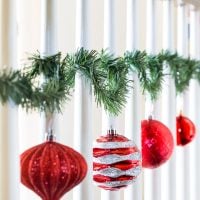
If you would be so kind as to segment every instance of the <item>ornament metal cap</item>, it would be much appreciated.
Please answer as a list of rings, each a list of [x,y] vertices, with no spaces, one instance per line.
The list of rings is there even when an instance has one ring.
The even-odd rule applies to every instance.
[[[108,135],[113,135],[111,136],[117,135],[116,130],[112,128],[110,129],[108,129],[107,132]]]
[[[115,137],[117,136],[116,130],[112,129],[112,126],[111,129],[109,129],[107,130],[107,134],[110,140],[111,140]]]
[[[148,120],[153,120],[153,116],[151,115],[149,115]]]
[[[49,129],[49,130],[46,134],[46,141],[55,141],[56,139],[56,137],[54,133],[53,134],[53,129]]]

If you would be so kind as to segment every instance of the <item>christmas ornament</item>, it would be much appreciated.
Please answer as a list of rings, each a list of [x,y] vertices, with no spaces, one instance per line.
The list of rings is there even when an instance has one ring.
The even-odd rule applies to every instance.
[[[125,137],[121,135],[116,134],[116,131],[110,130],[106,136],[102,136],[96,140],[95,144],[93,148],[93,179],[96,184],[101,188],[108,190],[117,190],[126,186],[134,182],[137,177],[141,171],[141,154],[136,146],[133,141],[131,141]]]
[[[165,125],[158,121],[156,120],[150,119],[148,120],[143,120],[141,124],[142,134],[142,166],[146,168],[154,168],[158,167],[167,161],[170,157],[172,153],[174,145],[172,135],[170,131]]]
[[[36,193],[44,200],[59,200],[63,195],[74,187],[82,181],[86,175],[87,169],[87,165],[85,160],[82,155],[77,152],[71,148],[58,143],[54,141],[52,135],[47,139],[47,141],[39,145],[33,147],[27,150],[21,154],[21,182],[30,189]]]
[[[194,138],[196,134],[196,129],[194,124],[190,119],[186,117],[181,114],[177,117],[176,118],[176,125],[177,141],[177,145],[183,146],[191,142]]]

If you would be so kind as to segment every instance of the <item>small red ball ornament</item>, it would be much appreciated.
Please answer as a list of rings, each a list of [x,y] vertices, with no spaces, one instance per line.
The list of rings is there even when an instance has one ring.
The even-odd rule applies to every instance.
[[[21,182],[30,189],[36,193],[44,200],[59,200],[63,195],[74,187],[82,181],[86,175],[87,171],[87,165],[85,160],[82,155],[77,152],[71,148],[67,146],[65,146],[50,139],[42,144],[35,146],[27,150],[21,154]]]
[[[101,188],[108,190],[117,190],[123,188],[132,183],[133,183],[141,171],[141,154],[140,152],[134,143],[125,137],[121,135],[116,134],[115,130],[110,130],[108,134],[97,139],[93,148],[93,179],[96,184]]]
[[[145,168],[154,168],[158,167],[167,161],[170,157],[173,151],[174,144],[173,139],[173,137],[170,131],[164,124],[159,121],[151,119],[147,120],[143,120],[141,124],[142,134],[142,166]]]
[[[176,118],[176,125],[177,141],[177,145],[183,146],[191,142],[194,138],[196,134],[196,129],[194,124],[190,119],[186,117],[181,114],[177,117]]]

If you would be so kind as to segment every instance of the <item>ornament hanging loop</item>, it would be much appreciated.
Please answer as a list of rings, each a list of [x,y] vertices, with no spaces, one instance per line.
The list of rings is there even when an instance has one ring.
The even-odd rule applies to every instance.
[[[154,117],[154,103],[152,99],[150,94],[146,93],[145,96],[145,117],[148,119],[153,119]]]
[[[178,94],[177,97],[177,112],[178,114],[182,114],[183,113],[184,103],[184,94],[182,93],[180,94]]]
[[[53,129],[55,119],[55,115],[54,113],[46,112],[45,115],[45,131],[46,137],[45,137],[47,141],[54,141],[56,138],[54,134],[54,127]]]

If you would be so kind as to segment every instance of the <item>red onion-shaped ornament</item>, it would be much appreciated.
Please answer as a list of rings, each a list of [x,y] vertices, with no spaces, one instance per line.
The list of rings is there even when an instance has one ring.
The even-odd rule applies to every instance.
[[[141,124],[142,134],[142,166],[145,168],[154,168],[158,167],[167,161],[170,157],[173,151],[174,146],[173,137],[170,131],[164,124],[159,121],[151,119],[147,119],[149,120],[143,120]]]
[[[176,125],[177,141],[177,145],[183,146],[191,142],[194,138],[196,134],[196,129],[194,124],[190,119],[186,117],[181,114],[177,117],[176,118]]]
[[[110,130],[108,134],[97,139],[94,145],[93,150],[93,179],[96,184],[101,188],[108,190],[117,190],[123,188],[132,183],[133,183],[141,171],[141,154],[134,142],[121,135],[116,134],[115,130]]]
[[[51,139],[39,145],[33,147],[27,150],[21,154],[21,182],[27,187],[33,191],[37,194],[44,200],[59,200],[63,195],[74,187],[82,181],[86,175],[87,171],[87,165],[85,160],[82,155],[77,152],[69,147],[56,142]]]

